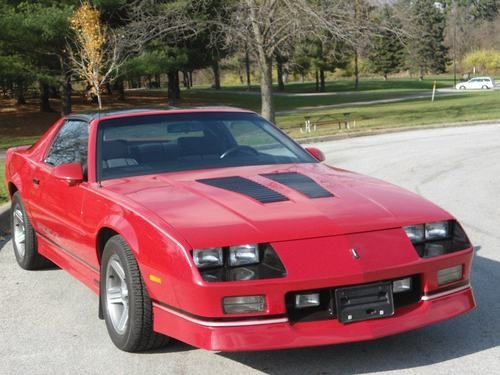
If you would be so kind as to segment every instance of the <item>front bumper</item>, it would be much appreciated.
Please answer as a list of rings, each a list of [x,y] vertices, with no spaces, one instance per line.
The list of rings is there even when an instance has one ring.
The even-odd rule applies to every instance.
[[[468,284],[434,295],[424,295],[418,303],[398,309],[393,316],[384,318],[345,324],[333,319],[300,323],[290,323],[285,316],[278,316],[260,320],[236,320],[230,321],[204,320],[158,303],[153,303],[154,313],[154,330],[200,348],[221,351],[247,351],[291,348],[334,344],[375,339],[415,329],[460,315],[469,311],[475,307],[475,302],[472,290]]]

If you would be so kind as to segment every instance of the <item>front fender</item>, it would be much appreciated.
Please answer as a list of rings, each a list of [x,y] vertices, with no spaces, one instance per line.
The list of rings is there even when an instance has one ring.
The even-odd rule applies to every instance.
[[[95,234],[96,244],[96,249],[99,249],[98,236],[103,228],[109,229],[121,235],[130,247],[137,261],[146,288],[151,299],[163,302],[173,306],[179,306],[174,286],[179,279],[192,279],[191,266],[186,258],[186,250],[180,247],[178,242],[173,241],[152,224],[140,216],[126,209],[122,209],[104,217],[100,222]]]

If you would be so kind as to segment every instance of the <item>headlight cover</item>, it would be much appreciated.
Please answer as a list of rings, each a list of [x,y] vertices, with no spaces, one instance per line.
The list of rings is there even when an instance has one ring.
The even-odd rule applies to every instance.
[[[199,269],[215,267],[223,265],[223,249],[219,247],[217,248],[213,248],[201,249],[193,250],[193,259],[196,265]]]
[[[469,248],[471,244],[460,224],[454,220],[449,221],[442,221],[423,224],[412,225],[403,227],[408,237],[413,244],[420,257],[427,258],[451,253]]]
[[[261,279],[277,278],[286,276],[286,270],[278,256],[270,244],[246,244],[242,245],[203,249],[196,249],[192,251],[193,261],[198,268],[203,279],[210,282],[231,281],[241,281]]]
[[[450,225],[449,221],[442,221],[438,222],[435,222],[426,224],[425,227],[425,238],[428,240],[434,240],[445,239],[449,237],[449,229]]]
[[[425,238],[425,226],[424,224],[420,224],[418,225],[412,225],[404,227],[404,229],[408,237],[412,243],[417,243],[423,241]]]
[[[259,259],[260,257],[258,244],[245,244],[247,245],[229,246],[229,266],[239,266],[244,265],[255,264],[259,263]]]

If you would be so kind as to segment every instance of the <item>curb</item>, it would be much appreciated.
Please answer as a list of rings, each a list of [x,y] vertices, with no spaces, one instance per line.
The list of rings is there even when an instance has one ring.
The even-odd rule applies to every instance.
[[[2,234],[6,234],[10,232],[10,203],[0,205],[0,235]]]
[[[296,142],[300,144],[306,144],[324,142],[352,138],[376,135],[378,135],[423,130],[436,129],[448,128],[469,127],[483,125],[500,125],[500,119],[492,120],[468,122],[463,122],[443,124],[435,124],[423,125],[408,127],[402,127],[381,129],[377,129],[338,134],[303,138],[296,139]]]

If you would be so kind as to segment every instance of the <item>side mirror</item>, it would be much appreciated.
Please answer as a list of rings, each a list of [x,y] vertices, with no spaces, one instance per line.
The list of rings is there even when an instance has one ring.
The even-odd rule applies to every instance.
[[[57,179],[65,181],[69,186],[73,186],[82,182],[83,180],[83,171],[82,167],[80,163],[68,163],[66,164],[62,164],[54,168],[52,175]]]
[[[307,151],[316,159],[320,162],[322,162],[326,160],[325,156],[322,151],[317,148],[313,147],[307,147],[306,150]]]

